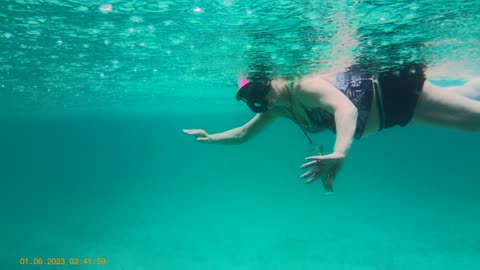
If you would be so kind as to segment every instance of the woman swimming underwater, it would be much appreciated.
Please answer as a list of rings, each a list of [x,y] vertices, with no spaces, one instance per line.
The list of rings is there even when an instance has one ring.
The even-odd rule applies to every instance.
[[[428,81],[425,75],[425,66],[418,64],[405,64],[395,69],[375,74],[371,74],[351,67],[346,72],[310,75],[295,80],[256,78],[239,78],[238,88],[236,98],[245,102],[256,115],[244,125],[220,133],[210,134],[201,129],[183,129],[184,133],[194,136],[199,142],[206,143],[239,144],[247,141],[260,132],[277,117],[289,118],[300,126],[308,137],[307,132],[313,133],[331,129],[336,135],[333,152],[329,154],[309,156],[301,167],[309,170],[300,176],[307,179],[307,184],[321,178],[325,188],[333,192],[333,183],[343,164],[354,139],[358,139],[395,126],[405,126],[411,123],[418,123],[453,129],[468,131],[480,131],[480,102],[474,99],[480,98],[480,78],[472,79],[461,86],[451,87],[440,87]]]

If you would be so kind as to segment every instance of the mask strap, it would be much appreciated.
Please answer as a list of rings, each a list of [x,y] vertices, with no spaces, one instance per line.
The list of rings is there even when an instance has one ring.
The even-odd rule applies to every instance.
[[[289,110],[293,117],[294,122],[300,127],[304,134],[307,138],[310,144],[313,144],[313,142],[309,135],[308,135],[306,131],[299,122],[295,114],[294,113],[292,98],[291,96],[290,89],[288,89],[288,84],[287,86],[287,91],[290,103],[290,110]],[[293,82],[290,82],[290,86],[292,90],[293,88]]]

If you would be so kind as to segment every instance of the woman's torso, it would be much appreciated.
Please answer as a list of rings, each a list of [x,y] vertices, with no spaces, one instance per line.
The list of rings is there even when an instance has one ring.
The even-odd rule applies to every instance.
[[[360,82],[358,76],[353,78],[348,74],[341,73],[335,74],[327,74],[315,75],[320,79],[324,80],[336,88],[347,96],[352,101],[359,111],[359,115],[357,121],[357,130],[355,136],[358,139],[372,134],[377,132],[379,127],[378,109],[376,105],[376,93],[372,82],[365,77]],[[298,81],[291,84],[287,81],[287,90],[290,92],[292,104],[290,109],[286,112],[285,116],[290,118],[299,124],[308,131],[313,133],[323,131],[328,129],[335,132],[334,115],[320,107],[316,108],[306,108],[295,95],[295,91],[301,90]],[[370,93],[361,93],[361,91],[370,91]],[[368,89],[368,83],[372,83]]]

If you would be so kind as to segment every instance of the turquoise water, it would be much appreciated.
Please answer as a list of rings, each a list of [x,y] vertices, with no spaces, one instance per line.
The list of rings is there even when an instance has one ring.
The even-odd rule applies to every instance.
[[[445,85],[462,83],[464,76],[480,72],[479,2],[409,1],[262,1],[57,1],[9,0],[0,2],[0,182],[0,269],[325,269],[480,269],[478,156],[480,145],[477,134],[414,126],[391,129],[355,142],[342,171],[335,183],[335,194],[326,195],[320,183],[306,185],[299,178],[303,171],[299,167],[312,150],[301,131],[291,122],[280,120],[247,144],[231,146],[199,144],[181,132],[181,128],[203,128],[212,133],[239,126],[253,116],[244,105],[233,99],[237,72],[264,71],[274,76],[294,76],[331,68],[347,56],[377,71],[406,61],[422,62],[439,71],[436,82]],[[36,258],[66,258],[66,266],[20,265],[21,258],[28,258],[32,264]],[[314,142],[330,151],[334,139],[331,133],[312,135]],[[70,257],[92,265],[71,265]],[[98,258],[106,258],[106,265],[95,265]]]

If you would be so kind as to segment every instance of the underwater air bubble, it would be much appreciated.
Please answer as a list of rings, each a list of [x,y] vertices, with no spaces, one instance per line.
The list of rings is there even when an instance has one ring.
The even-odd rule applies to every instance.
[[[130,19],[132,22],[139,23],[143,22],[143,18],[138,16],[134,16],[130,17]]]
[[[170,4],[165,2],[166,3],[162,3],[162,2],[158,4],[159,11],[164,12],[169,10],[170,8]]]
[[[112,11],[113,9],[112,5],[110,4],[102,4],[101,6],[100,4],[99,10],[103,13],[108,13]]]

